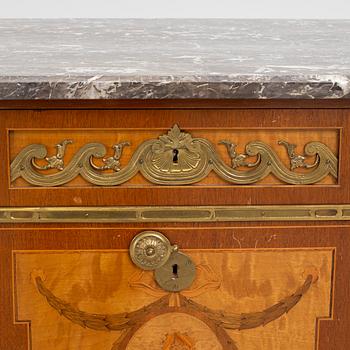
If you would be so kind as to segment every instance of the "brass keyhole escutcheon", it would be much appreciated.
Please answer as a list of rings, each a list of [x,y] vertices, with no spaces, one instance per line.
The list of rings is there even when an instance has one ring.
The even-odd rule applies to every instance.
[[[179,278],[178,277],[178,266],[179,265],[175,264],[172,266],[173,272],[173,279]]]
[[[140,268],[146,270],[154,270],[154,276],[157,283],[164,290],[172,292],[176,292],[189,288],[195,278],[196,272],[195,265],[189,256],[178,251],[178,245],[171,245],[170,241],[162,233],[155,231],[144,231],[135,236],[130,245],[130,249],[129,250],[132,261]]]
[[[178,163],[179,151],[178,149],[173,149],[173,163],[177,164]]]
[[[194,264],[190,257],[180,252],[173,252],[165,264],[159,268],[155,270],[155,277],[156,281],[161,288],[167,291],[172,292],[178,292],[185,289],[189,288],[193,282],[195,278],[196,273]]]

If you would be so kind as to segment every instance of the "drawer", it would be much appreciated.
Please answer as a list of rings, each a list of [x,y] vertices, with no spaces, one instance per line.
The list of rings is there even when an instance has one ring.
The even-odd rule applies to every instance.
[[[241,205],[318,204],[329,203],[349,203],[350,179],[346,175],[349,165],[349,109],[237,109],[216,109],[78,110],[0,110],[0,130],[3,143],[0,158],[4,171],[1,180],[0,206],[15,206],[75,206],[194,205]]]
[[[102,350],[141,349],[149,350],[184,349],[243,349],[296,350],[345,349],[348,343],[350,305],[345,301],[349,296],[349,224],[310,225],[301,223],[292,226],[263,224],[257,226],[246,224],[175,225],[159,224],[117,225],[88,227],[63,225],[59,227],[0,228],[2,310],[0,317],[2,326],[1,349],[61,350],[96,349]],[[187,255],[195,266],[195,278],[189,286],[177,292],[165,291],[156,281],[157,272],[140,269],[130,260],[129,247],[134,235],[150,230],[162,233],[173,244],[178,244],[180,252]],[[139,249],[151,246],[158,250],[159,242],[150,240]],[[187,268],[179,263],[178,270],[181,279],[180,271]]]

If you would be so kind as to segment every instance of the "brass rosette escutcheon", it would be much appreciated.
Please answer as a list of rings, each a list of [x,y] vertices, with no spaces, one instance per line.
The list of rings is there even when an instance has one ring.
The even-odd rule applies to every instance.
[[[164,265],[168,260],[172,251],[174,250],[174,248],[166,237],[159,232],[155,231],[144,231],[134,237],[130,245],[130,256],[135,265],[145,270],[154,270]]]

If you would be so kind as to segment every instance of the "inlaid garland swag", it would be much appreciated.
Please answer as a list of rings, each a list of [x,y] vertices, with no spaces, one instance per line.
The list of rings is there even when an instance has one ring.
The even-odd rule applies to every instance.
[[[83,327],[99,331],[123,331],[114,344],[111,350],[125,350],[132,336],[148,321],[157,316],[168,313],[175,312],[190,315],[199,319],[203,322],[216,334],[217,338],[221,345],[223,350],[239,350],[235,343],[230,337],[226,330],[242,330],[252,329],[263,326],[278,319],[295,307],[316,281],[312,275],[308,275],[303,284],[295,292],[279,301],[273,305],[257,312],[245,313],[228,313],[222,310],[213,310],[203,305],[197,303],[179,293],[170,293],[150,304],[132,312],[125,312],[118,314],[96,314],[90,313],[77,309],[69,303],[55,296],[45,285],[41,276],[32,275],[33,279],[40,294],[45,297],[49,305],[53,308],[61,315],[74,323]],[[170,306],[170,298],[175,295],[178,299],[178,306]]]
[[[91,184],[102,186],[115,186],[126,182],[140,172],[151,183],[161,185],[186,185],[196,183],[202,180],[213,170],[221,179],[233,184],[253,184],[263,179],[271,173],[283,182],[289,184],[313,184],[319,182],[329,174],[337,178],[338,159],[325,144],[315,141],[307,143],[304,148],[304,155],[295,154],[296,145],[283,141],[279,141],[280,145],[286,147],[290,161],[290,170],[285,166],[271,146],[261,141],[254,141],[247,143],[244,154],[236,153],[236,144],[226,140],[219,142],[226,147],[231,159],[231,166],[227,165],[219,156],[213,144],[205,138],[194,138],[191,134],[181,131],[177,124],[165,134],[156,139],[147,140],[140,144],[125,167],[121,168],[120,161],[124,147],[131,144],[127,141],[113,145],[114,155],[105,159],[106,147],[100,143],[89,143],[80,148],[69,163],[65,167],[64,160],[65,149],[73,140],[65,140],[57,145],[57,154],[47,158],[47,150],[44,144],[32,144],[24,148],[16,157],[11,164],[11,182],[21,177],[32,185],[49,187],[64,185],[80,175]],[[95,158],[102,158],[103,166],[97,166],[94,162]],[[39,159],[46,160],[47,164],[43,166],[36,164]],[[58,173],[50,174],[44,173],[49,169],[57,169]],[[297,168],[311,169],[302,173],[293,171]],[[312,163],[307,163],[307,157],[314,159]],[[253,161],[249,161],[249,157],[254,157]]]

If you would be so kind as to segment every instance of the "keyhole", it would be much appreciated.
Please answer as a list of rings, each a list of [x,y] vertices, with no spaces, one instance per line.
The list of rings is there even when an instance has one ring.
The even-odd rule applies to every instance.
[[[178,156],[179,152],[178,149],[174,149],[173,152],[173,163],[176,163],[177,165],[178,161]]]
[[[173,264],[175,265],[172,265],[173,276],[172,279],[177,279],[178,277],[178,264]]]

